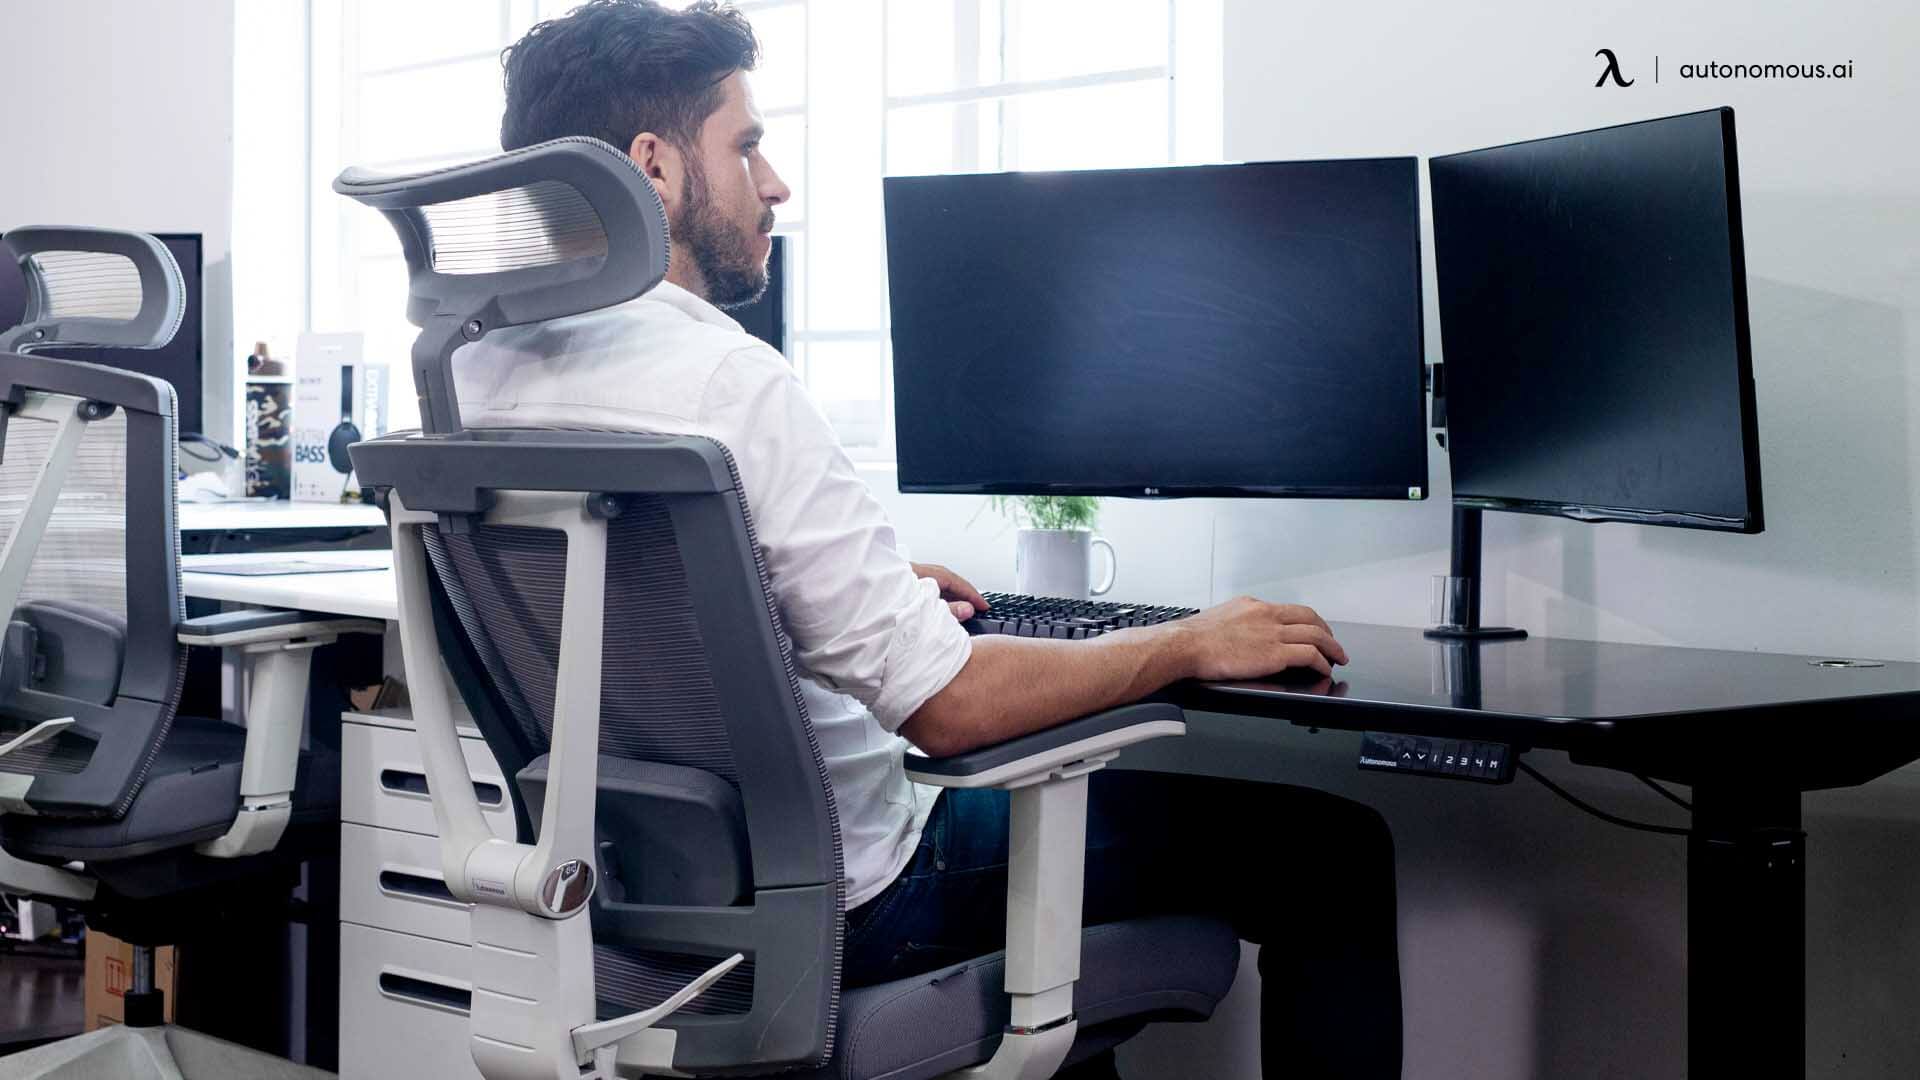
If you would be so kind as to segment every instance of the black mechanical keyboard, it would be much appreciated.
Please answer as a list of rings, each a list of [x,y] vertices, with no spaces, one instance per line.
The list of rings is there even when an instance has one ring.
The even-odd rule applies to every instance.
[[[987,592],[982,594],[989,604],[988,610],[962,624],[972,634],[1002,634],[1034,638],[1081,639],[1096,637],[1116,629],[1157,624],[1196,614],[1199,609]]]

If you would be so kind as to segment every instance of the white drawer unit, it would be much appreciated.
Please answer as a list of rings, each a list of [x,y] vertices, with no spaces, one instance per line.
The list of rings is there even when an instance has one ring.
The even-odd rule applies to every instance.
[[[454,899],[445,884],[437,837],[347,823],[341,827],[340,914],[342,921],[465,945],[471,943],[469,905]]]
[[[468,969],[470,947],[343,922],[341,929],[339,1074],[342,1080],[483,1080],[471,1058],[468,1013],[472,989]]]
[[[437,836],[437,828],[428,794],[423,756],[417,736],[410,728],[358,722],[350,714],[342,727],[342,770],[341,810],[343,822]],[[480,799],[482,812],[496,836],[512,840],[516,835],[506,779],[481,738],[463,737],[459,740]]]
[[[410,718],[403,712],[343,715],[340,931],[340,1075],[346,1080],[480,1080],[469,1049],[470,927],[469,906],[454,900],[445,887],[432,804],[428,798],[423,755]],[[496,835],[511,840],[516,835],[507,779],[474,728],[462,725],[459,742],[482,805],[483,816]]]

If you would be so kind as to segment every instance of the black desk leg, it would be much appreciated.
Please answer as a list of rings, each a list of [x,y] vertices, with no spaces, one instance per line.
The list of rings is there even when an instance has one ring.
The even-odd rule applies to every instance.
[[[1797,791],[1695,786],[1693,793],[1694,814],[1688,861],[1689,1025],[1689,1076],[1737,1076],[1747,1080],[1805,1075],[1805,834],[1800,827],[1800,796]]]

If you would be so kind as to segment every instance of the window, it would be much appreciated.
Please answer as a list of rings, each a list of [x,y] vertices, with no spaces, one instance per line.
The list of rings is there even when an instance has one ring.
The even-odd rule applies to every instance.
[[[880,177],[887,174],[1131,166],[1217,160],[1221,143],[1221,0],[740,0],[761,39],[765,59],[751,80],[768,128],[764,151],[794,192],[776,228],[788,237],[790,358],[854,456],[885,461],[893,451]],[[498,54],[537,20],[562,14],[574,0],[312,0],[308,11],[309,248],[305,305],[280,303],[276,312],[303,306],[312,329],[360,328],[366,333],[367,356],[404,366],[414,331],[402,316],[405,282],[399,246],[382,218],[331,193],[331,178],[348,163],[380,169],[418,169],[495,153],[502,100]],[[252,101],[243,84],[237,134],[274,122],[272,96]],[[240,53],[259,66],[242,19]]]

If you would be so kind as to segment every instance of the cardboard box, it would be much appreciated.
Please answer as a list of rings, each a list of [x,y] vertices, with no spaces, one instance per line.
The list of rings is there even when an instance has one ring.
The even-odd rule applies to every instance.
[[[134,947],[110,935],[89,928],[85,936],[84,1006],[86,1032],[124,1022],[124,994],[132,985]],[[164,1019],[169,1023],[173,1021],[175,998],[175,950],[171,945],[155,949],[154,985],[164,993]]]
[[[301,335],[297,351],[293,415],[293,500],[332,502],[359,502],[359,486],[345,452],[346,445],[383,434],[388,426],[388,369],[383,365],[363,363],[361,334],[308,334]]]

